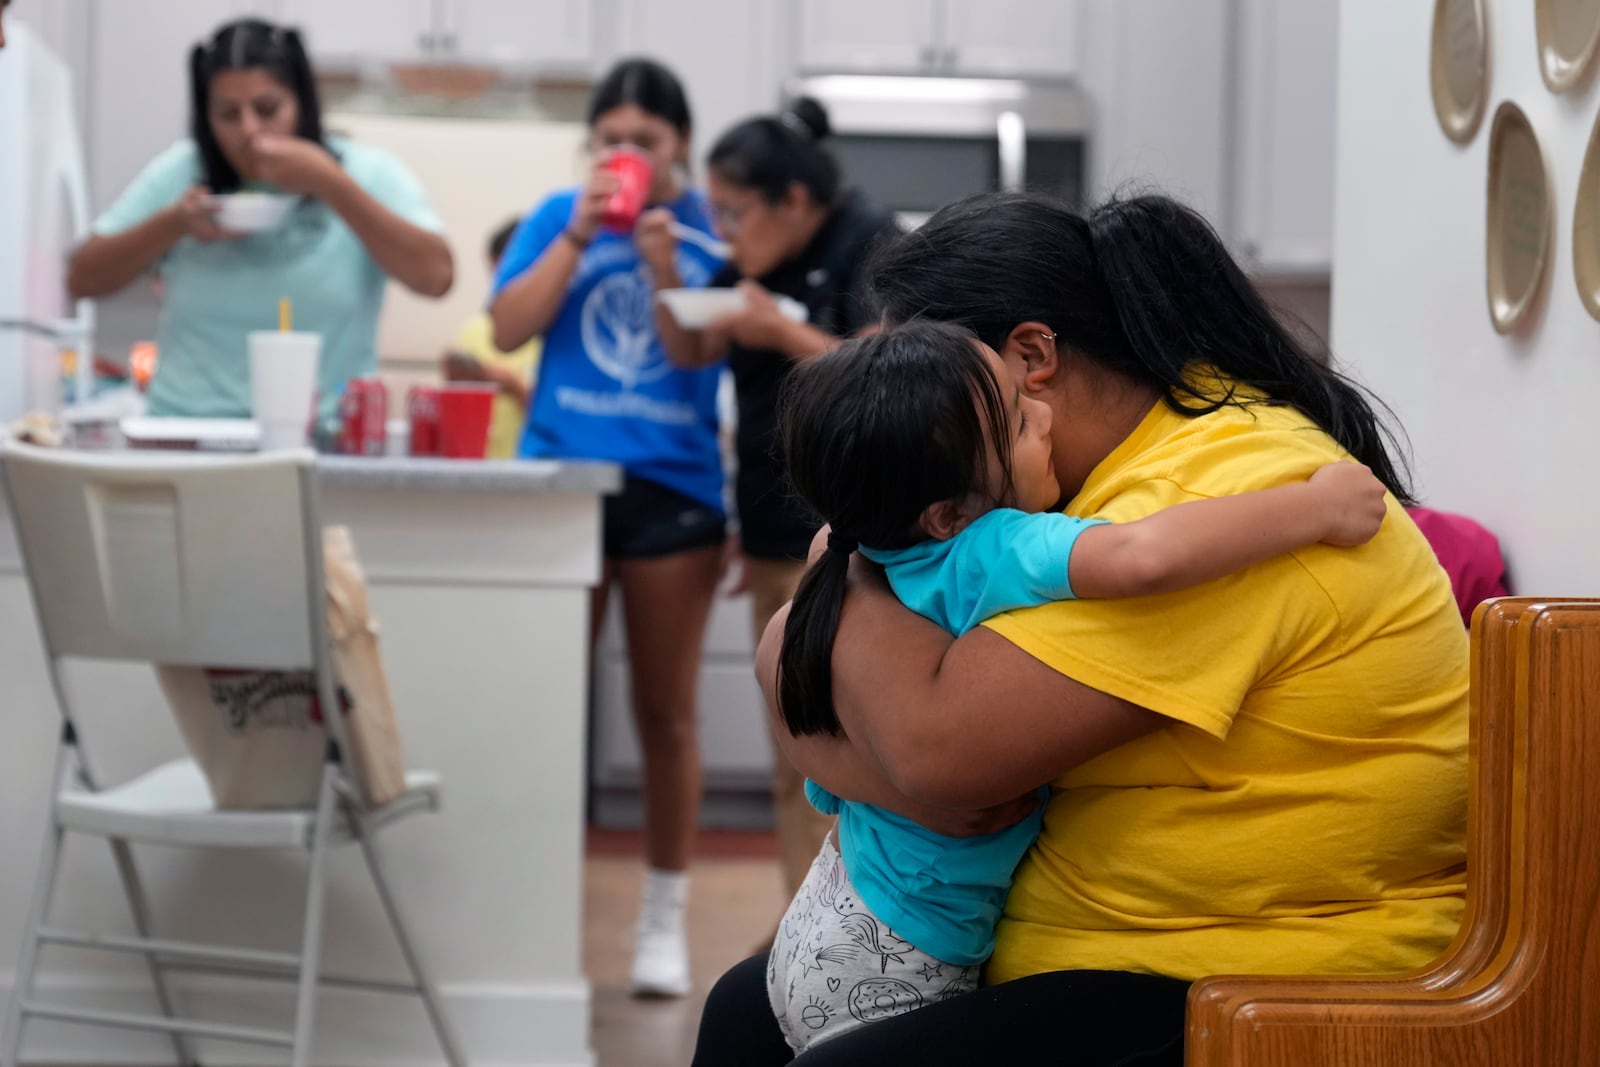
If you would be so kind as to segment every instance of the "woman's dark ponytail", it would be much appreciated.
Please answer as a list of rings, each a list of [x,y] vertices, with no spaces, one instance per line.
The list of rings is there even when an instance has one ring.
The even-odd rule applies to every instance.
[[[191,114],[190,121],[190,134],[201,156],[201,164],[207,186],[214,192],[232,191],[220,188],[219,171],[222,167],[229,171],[233,169],[225,160],[210,126],[209,113],[209,92],[211,75],[209,55],[214,45],[197,43],[190,50],[188,64]],[[234,185],[236,189],[238,178],[234,173]]]
[[[778,709],[789,732],[796,736],[816,734],[838,735],[842,729],[832,697],[832,654],[846,592],[852,546],[836,533],[831,535],[828,548],[803,576],[792,601],[782,640],[778,670]]]
[[[1127,345],[1138,366],[1132,373],[1158,385],[1168,406],[1185,415],[1205,414],[1237,400],[1185,375],[1185,367],[1207,363],[1226,377],[1299,409],[1379,478],[1402,503],[1414,503],[1400,440],[1374,407],[1390,415],[1381,402],[1315,356],[1276,317],[1210,225],[1194,211],[1168,197],[1146,196],[1112,201],[1093,212],[1088,221],[1091,248]]]
[[[286,61],[288,84],[296,95],[299,107],[299,122],[297,134],[301,137],[319,144],[325,143],[320,96],[309,52],[299,31],[292,27],[281,27],[277,30]]]

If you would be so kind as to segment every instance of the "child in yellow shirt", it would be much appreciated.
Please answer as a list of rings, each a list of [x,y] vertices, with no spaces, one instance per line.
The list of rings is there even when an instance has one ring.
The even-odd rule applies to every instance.
[[[494,346],[492,321],[487,311],[480,311],[464,324],[453,347],[444,358],[443,374],[447,381],[483,381],[495,383],[500,388],[495,400],[486,455],[490,459],[510,459],[517,455],[526,419],[527,407],[542,348],[542,340],[536,337],[508,354]],[[512,219],[491,236],[488,248],[490,272],[492,276],[519,220]]]

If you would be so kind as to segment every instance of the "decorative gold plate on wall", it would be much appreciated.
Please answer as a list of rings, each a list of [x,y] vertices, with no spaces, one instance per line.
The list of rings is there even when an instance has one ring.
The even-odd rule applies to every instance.
[[[1600,320],[1600,118],[1596,119],[1586,151],[1576,195],[1572,232],[1572,252],[1575,279],[1583,305],[1592,317]]]
[[[1487,207],[1487,293],[1491,318],[1497,332],[1508,333],[1526,316],[1539,295],[1547,270],[1552,240],[1552,201],[1547,173],[1536,136],[1524,112],[1514,102],[1506,101],[1497,108],[1491,125],[1488,164]]]
[[[1435,0],[1431,49],[1431,83],[1434,108],[1440,124],[1447,137],[1458,143],[1468,143],[1475,134],[1486,108],[1489,82],[1488,37],[1484,0]]]
[[[1576,85],[1583,77],[1600,44],[1600,0],[1535,0],[1536,32],[1541,73],[1546,86],[1553,92],[1562,93]]]

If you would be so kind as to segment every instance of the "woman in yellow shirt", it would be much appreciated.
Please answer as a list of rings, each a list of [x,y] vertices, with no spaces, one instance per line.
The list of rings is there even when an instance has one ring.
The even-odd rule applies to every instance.
[[[806,1064],[1029,1062],[1180,1064],[1186,986],[1213,972],[1385,974],[1423,966],[1446,948],[1463,911],[1468,649],[1446,577],[1402,507],[1411,495],[1372,404],[1355,385],[1319,364],[1278,323],[1205,221],[1160,196],[1113,203],[1086,217],[1039,197],[999,193],[954,204],[879,258],[875,290],[890,321],[931,314],[967,327],[1002,355],[1022,390],[1052,405],[1052,455],[1069,514],[1129,521],[1180,502],[1284,484],[1334,459],[1355,457],[1380,475],[1395,497],[1380,535],[1355,550],[1312,546],[1185,592],[1136,599],[1062,602],[1005,614],[957,639],[900,605],[872,570],[857,563],[833,658],[834,700],[848,739],[782,737],[796,766],[833,793],[890,808],[943,832],[987,832],[1017,819],[1037,785],[1052,785],[1042,834],[1017,870],[982,990],[928,1006],[915,988],[861,1010],[893,1017],[818,1047]],[[787,1047],[764,1019],[766,961],[758,956],[727,973],[707,1000],[696,1065],[787,1063]],[[770,701],[784,614],[763,640],[757,670]]]

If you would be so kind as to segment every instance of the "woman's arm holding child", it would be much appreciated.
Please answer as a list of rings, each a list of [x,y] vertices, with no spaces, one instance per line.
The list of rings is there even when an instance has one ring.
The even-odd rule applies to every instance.
[[[1183,503],[1134,522],[1102,524],[1083,531],[1073,547],[1068,566],[1072,590],[1081,598],[1111,598],[1160,594],[1199,585],[1282,554],[1320,542],[1340,546],[1361,545],[1377,534],[1386,513],[1385,486],[1364,466],[1350,461],[1323,465],[1303,482],[1229,496]]]

